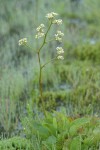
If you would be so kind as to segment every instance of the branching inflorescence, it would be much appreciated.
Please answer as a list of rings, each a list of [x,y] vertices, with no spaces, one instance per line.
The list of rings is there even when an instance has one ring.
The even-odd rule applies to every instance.
[[[39,76],[39,85],[40,97],[42,104],[43,111],[46,116],[46,114],[45,107],[43,98],[42,83],[42,69],[49,63],[53,61],[58,59],[62,60],[65,58],[63,57],[64,51],[62,47],[57,47],[56,49],[57,53],[56,51],[56,56],[44,64],[41,64],[41,61],[40,52],[45,45],[46,44],[50,41],[47,41],[47,37],[50,30],[52,26],[52,25],[56,25],[58,26],[62,24],[62,20],[61,19],[57,19],[55,18],[59,15],[57,13],[51,12],[52,13],[48,13],[46,16],[46,18],[47,18],[49,22],[49,25],[46,31],[45,26],[44,24],[39,24],[41,25],[37,27],[36,32],[35,38],[38,39],[43,38],[43,41],[40,47],[39,48],[36,52],[38,56],[39,66],[40,71]],[[60,44],[62,41],[62,39],[64,35],[65,34],[60,31],[58,29],[53,37],[53,41],[58,41]],[[19,40],[19,46],[24,45],[29,46],[27,47],[31,48],[28,44],[27,38],[22,38],[24,39]]]

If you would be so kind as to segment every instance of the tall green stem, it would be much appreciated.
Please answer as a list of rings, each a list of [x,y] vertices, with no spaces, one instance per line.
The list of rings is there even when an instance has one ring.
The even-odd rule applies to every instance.
[[[39,87],[40,95],[42,106],[43,111],[45,116],[46,116],[45,103],[44,105],[43,95],[42,82],[42,70],[44,66],[42,66],[40,56],[40,52],[42,48],[43,48],[46,43],[46,41],[47,35],[51,27],[52,23],[53,22],[51,22],[48,28],[43,41],[42,45],[40,47],[37,52],[38,56],[39,66]]]
[[[38,51],[38,55],[39,65],[39,84],[40,98],[42,103],[42,107],[45,117],[46,115],[46,114],[44,102],[43,97],[42,84],[42,70],[40,57],[40,53]]]

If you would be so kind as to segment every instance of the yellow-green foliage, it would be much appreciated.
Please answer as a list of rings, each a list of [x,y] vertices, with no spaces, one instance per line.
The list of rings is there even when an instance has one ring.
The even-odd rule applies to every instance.
[[[85,43],[84,45],[78,45],[75,49],[73,55],[77,58],[75,59],[85,60],[89,60],[93,62],[95,64],[96,63],[100,63],[100,43],[97,42],[96,44],[96,41],[92,41],[95,42],[93,44],[89,43]]]
[[[0,150],[18,150],[16,149],[23,150],[32,150],[31,146],[31,142],[28,140],[24,138],[18,137],[12,137],[14,138],[0,140]]]
[[[100,11],[100,0],[82,0],[78,3],[73,3],[69,0],[49,0],[51,1],[43,0],[24,0],[20,1],[14,0],[0,0],[0,123],[6,131],[12,130],[16,127],[18,120],[17,116],[23,113],[20,108],[24,104],[31,98],[36,100],[35,88],[38,94],[38,70],[37,59],[32,50],[25,48],[18,48],[18,40],[24,36],[28,38],[30,37],[30,43],[35,49],[38,44],[33,41],[35,33],[35,28],[39,23],[43,21],[43,17],[46,13],[54,11],[60,14],[64,24],[62,28],[65,34],[64,42],[65,58],[63,64],[57,63],[49,65],[44,71],[43,78],[43,87],[46,92],[44,93],[44,97],[46,104],[47,109],[53,108],[57,106],[60,106],[63,101],[63,104],[67,103],[66,108],[72,110],[68,112],[74,112],[74,111],[78,112],[82,111],[84,114],[88,112],[88,108],[92,110],[93,107],[97,113],[99,111],[100,93],[100,70],[98,64],[100,64]],[[55,44],[51,44],[43,50],[42,60],[44,63],[45,56],[49,59],[51,55],[54,56],[54,50]],[[71,107],[69,107],[69,103],[73,103]],[[49,94],[48,90],[52,91]],[[54,29],[51,34],[54,33]]]
[[[60,90],[57,89],[49,91],[45,91],[44,94],[44,99],[46,108],[50,110],[52,108],[56,108],[57,106],[61,106],[62,103],[65,107],[66,105],[66,109],[69,109],[68,105],[72,105],[71,111],[75,111],[74,107],[75,109],[76,107],[77,113],[79,113],[86,114],[95,112],[95,109],[99,114],[99,107],[100,103],[99,99],[100,95],[100,86],[99,88],[100,80],[100,67],[94,64],[93,66],[90,62],[86,61],[75,61],[66,65],[61,65],[61,64],[56,67],[56,71],[59,79],[58,84]],[[40,107],[41,105],[39,100],[39,102],[38,101]],[[84,109],[81,109],[82,107]],[[78,109],[79,107],[80,109]]]
[[[95,117],[90,117],[76,118],[76,119],[69,117],[66,116],[66,114],[58,112],[54,112],[53,114],[49,113],[48,112],[46,118],[41,119],[39,118],[33,119],[35,120],[30,120],[29,117],[24,118],[24,132],[26,136],[26,138],[30,139],[34,143],[33,145],[38,147],[35,148],[39,148],[39,146],[41,150],[55,150],[67,150],[65,149],[72,150],[89,150],[87,149],[99,150],[100,146],[100,119]],[[34,139],[38,139],[37,140],[34,141]],[[38,144],[36,144],[36,141],[37,141]]]

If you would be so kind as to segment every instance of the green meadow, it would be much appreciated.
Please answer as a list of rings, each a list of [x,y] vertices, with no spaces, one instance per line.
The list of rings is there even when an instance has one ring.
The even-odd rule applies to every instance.
[[[100,150],[100,0],[34,0],[0,0],[0,150]],[[43,97],[40,96],[39,83],[39,64],[37,55],[35,52],[41,45],[43,38],[37,39],[35,37],[37,28],[41,23],[48,27],[48,18],[44,17],[51,12],[59,13],[58,19],[62,19],[62,25],[52,27],[48,35],[49,39],[55,34],[56,30],[61,30],[64,34],[61,44],[57,41],[52,41],[44,45],[40,55],[42,64],[44,64],[56,56],[56,47],[63,47],[64,51],[64,60],[56,60],[46,65],[42,71],[42,91]],[[19,47],[18,41],[23,38],[27,38],[29,46],[23,45]],[[43,110],[47,113],[45,114]],[[42,104],[41,98],[43,102]]]

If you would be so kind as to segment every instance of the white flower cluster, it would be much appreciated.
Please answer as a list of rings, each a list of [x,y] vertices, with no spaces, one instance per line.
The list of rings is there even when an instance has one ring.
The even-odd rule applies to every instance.
[[[45,25],[44,24],[40,24],[40,26],[36,29],[37,33],[35,37],[36,38],[38,39],[44,36],[45,36],[44,29]]]
[[[52,12],[50,14],[49,12],[46,16],[50,21],[51,19],[53,24],[61,25],[62,24],[62,20],[60,19],[56,20],[55,17],[59,14]],[[55,20],[54,21],[54,19],[55,19]]]
[[[58,42],[62,42],[62,38],[64,35],[65,34],[60,31],[56,31],[58,32],[55,34],[55,40],[60,41]]]
[[[38,26],[36,30],[37,34],[35,36],[36,39],[40,39],[38,38],[44,37],[46,41],[46,38],[47,34],[50,29],[51,25],[54,24],[61,25],[62,24],[62,20],[60,19],[56,20],[58,19],[55,19],[58,14],[53,12],[50,12],[52,13],[48,13],[46,16],[48,20],[49,19],[51,22],[51,23],[46,33],[44,31],[45,25],[44,24],[40,24],[39,28]],[[62,42],[62,39],[64,35],[65,34],[60,31],[58,29],[56,33],[54,36],[56,41],[61,42]],[[58,47],[56,48],[57,52],[57,59],[59,59],[63,60],[65,58],[61,55],[65,52],[64,51],[62,47]],[[25,45],[27,42],[27,38],[24,38],[19,40],[19,45]]]
[[[24,39],[20,39],[19,42],[19,47],[21,45],[25,45],[27,42],[27,38],[22,38]]]
[[[57,52],[57,56],[58,54],[57,59],[59,59],[63,60],[65,58],[61,55],[65,52],[64,51],[62,47],[58,47],[56,48]]]
[[[59,59],[63,60],[64,58],[64,57],[60,55],[56,58]]]
[[[53,24],[61,25],[62,24],[62,20],[60,19],[56,20],[55,21],[54,19]]]
[[[62,47],[57,47],[56,49],[57,51],[58,56],[59,55],[64,53],[64,51]]]
[[[58,15],[57,13],[51,12],[52,13],[48,13],[46,16],[49,20],[54,19],[54,17]]]

